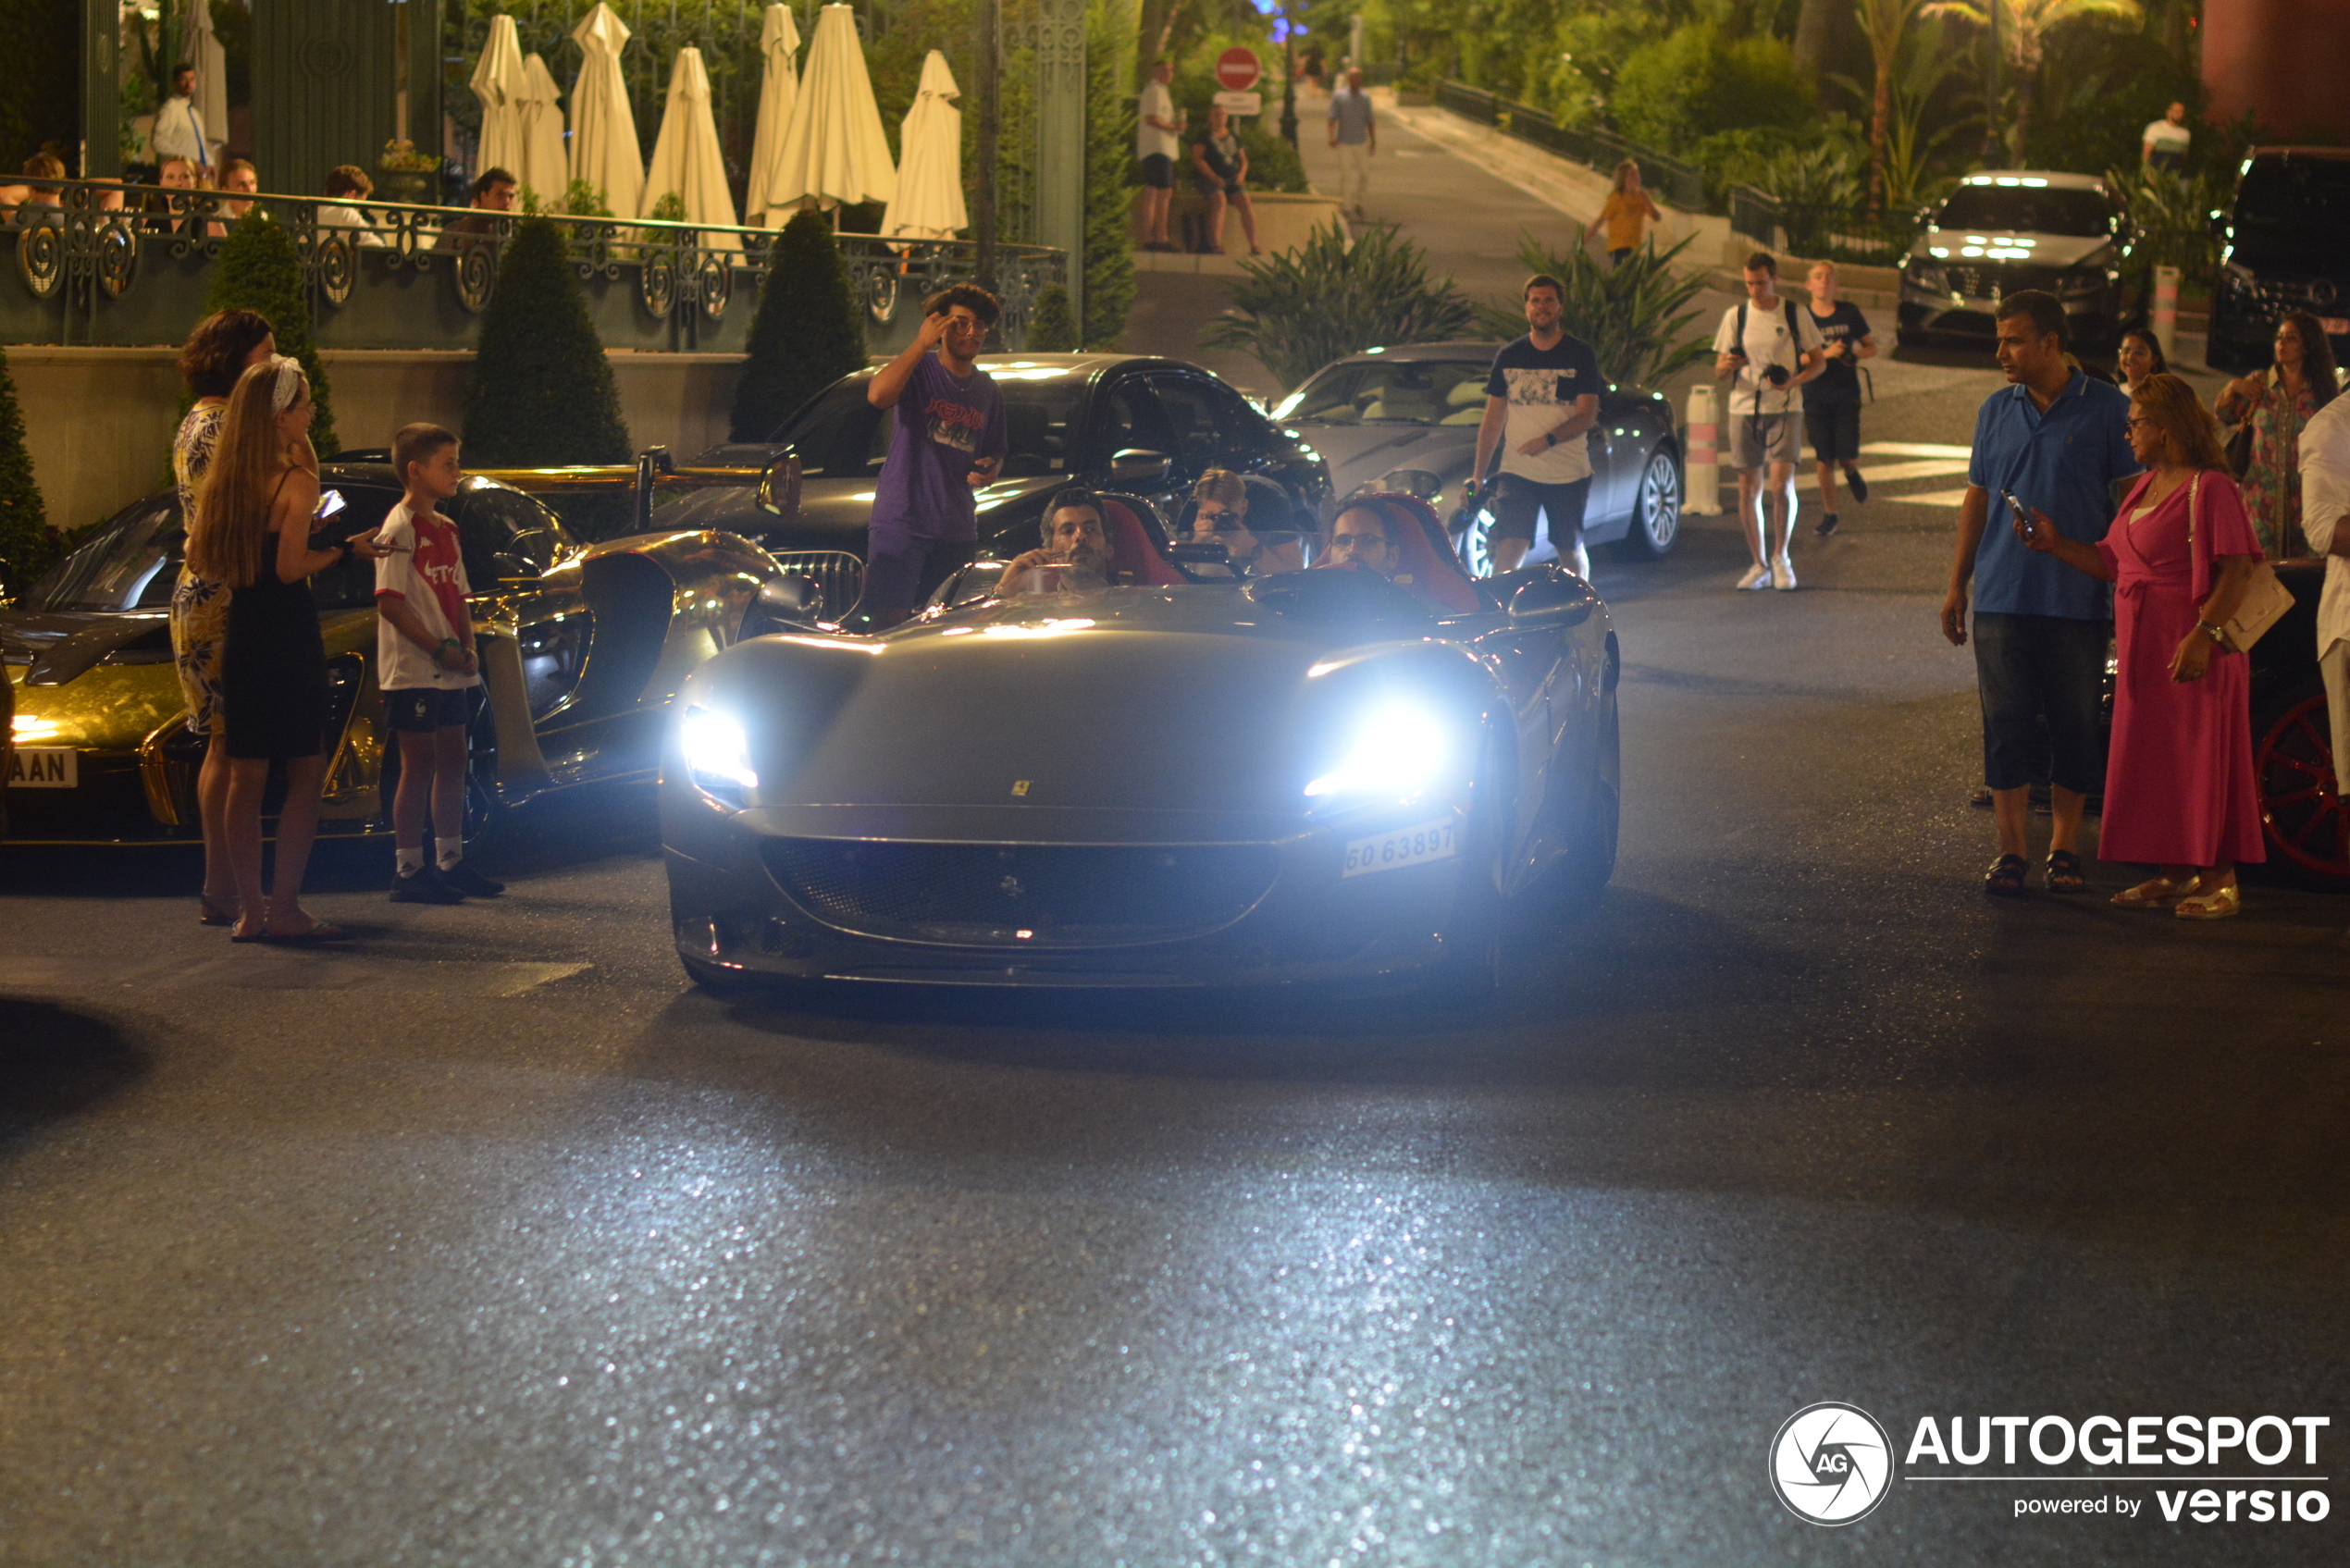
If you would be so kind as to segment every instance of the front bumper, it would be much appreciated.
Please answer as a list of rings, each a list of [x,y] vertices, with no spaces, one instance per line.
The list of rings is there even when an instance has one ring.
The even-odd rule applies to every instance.
[[[1996,315],[1999,301],[1997,297],[1962,295],[1922,288],[1903,278],[1898,310],[1899,326],[1904,333],[1973,337],[1990,340],[1997,336]],[[2107,290],[2091,295],[2060,297],[2073,342],[2099,343],[2117,336],[2121,327],[2119,298],[2116,290]]]
[[[724,815],[671,784],[662,788],[663,837],[675,949],[692,967],[754,978],[929,985],[1075,989],[1217,988],[1309,982],[1402,981],[1446,959],[1475,935],[1490,860],[1475,853],[1466,817],[1455,808],[1422,805],[1328,825],[1241,823],[1211,813],[1095,812],[1062,814],[941,809],[865,812],[841,808]],[[1040,851],[1112,854],[1229,852],[1263,856],[1271,869],[1261,890],[1227,920],[1171,922],[1166,932],[1035,941],[1020,936],[1008,915],[1003,931],[973,940],[860,931],[771,870],[778,845],[932,846],[951,854],[983,845],[1013,857]],[[1348,878],[1341,873],[1348,842],[1439,817],[1455,823],[1457,850],[1451,857]]]

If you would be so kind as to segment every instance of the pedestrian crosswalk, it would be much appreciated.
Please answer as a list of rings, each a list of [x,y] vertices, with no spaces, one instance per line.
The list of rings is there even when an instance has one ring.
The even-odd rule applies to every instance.
[[[1882,488],[1922,480],[1962,476],[1968,472],[1971,447],[1943,443],[1874,441],[1862,443],[1861,469],[1871,487],[1873,500],[1901,504],[1956,508],[1968,493],[1965,486],[1899,494]],[[1807,453],[1807,460],[1800,465],[1795,483],[1798,490],[1817,490],[1817,472]],[[1908,459],[1900,462],[1880,463],[1882,458]]]

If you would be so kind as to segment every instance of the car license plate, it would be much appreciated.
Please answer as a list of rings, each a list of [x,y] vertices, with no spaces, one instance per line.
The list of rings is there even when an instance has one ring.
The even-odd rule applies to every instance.
[[[70,747],[19,747],[15,749],[6,782],[8,787],[50,788],[73,788],[78,784],[78,752]]]
[[[2321,329],[2331,336],[2342,336],[2350,335],[2350,317],[2323,317],[2321,321]]]
[[[1456,821],[1450,817],[1384,833],[1353,840],[1347,844],[1341,880],[1453,858],[1456,853]]]

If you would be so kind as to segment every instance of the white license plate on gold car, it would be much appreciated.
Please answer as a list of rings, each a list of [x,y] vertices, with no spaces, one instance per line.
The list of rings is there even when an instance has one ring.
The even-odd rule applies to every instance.
[[[1341,880],[1453,858],[1457,851],[1457,823],[1451,817],[1350,841],[1346,846]]]
[[[15,748],[6,781],[7,787],[45,788],[73,788],[78,784],[78,752],[70,747],[19,747]]]

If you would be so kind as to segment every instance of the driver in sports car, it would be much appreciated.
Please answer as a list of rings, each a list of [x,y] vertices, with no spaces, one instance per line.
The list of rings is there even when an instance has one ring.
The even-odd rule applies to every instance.
[[[1073,486],[1056,494],[1041,525],[1045,547],[1026,551],[1010,561],[998,580],[997,593],[1006,596],[1084,591],[1107,587],[1110,557],[1100,504],[1090,491]]]
[[[1396,525],[1385,512],[1368,507],[1354,507],[1341,512],[1335,521],[1330,541],[1316,564],[1317,569],[1346,567],[1392,579],[1400,562],[1400,543],[1395,533]]]

